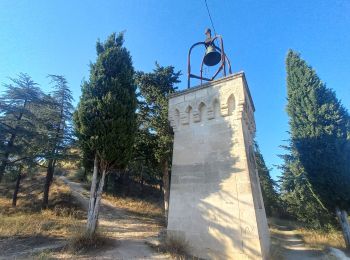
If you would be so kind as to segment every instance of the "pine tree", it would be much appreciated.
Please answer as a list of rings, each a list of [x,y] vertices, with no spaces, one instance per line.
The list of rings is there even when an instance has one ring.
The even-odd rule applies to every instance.
[[[96,230],[99,212],[101,198],[106,176],[112,170],[117,170],[124,169],[129,162],[132,151],[134,139],[134,134],[136,126],[136,117],[135,112],[137,103],[136,96],[136,88],[134,82],[134,70],[131,57],[129,51],[123,46],[124,38],[122,33],[116,36],[115,32],[102,44],[99,40],[96,45],[97,55],[97,59],[95,63],[91,64],[89,81],[82,84],[82,95],[76,112],[74,118],[75,127],[80,146],[85,154],[94,154],[94,167],[90,195],[87,226],[87,235],[93,236]],[[100,179],[98,182],[98,173],[100,173]]]
[[[349,158],[349,141],[348,136],[349,114],[336,97],[334,92],[321,82],[315,71],[302,60],[299,54],[289,50],[286,61],[287,73],[287,86],[288,100],[287,111],[289,116],[290,134],[290,154],[285,158],[284,173],[282,187],[286,196],[292,195],[298,205],[297,209],[310,219],[315,212],[311,208],[320,210],[316,220],[320,226],[326,226],[335,214],[337,208],[348,210],[350,203],[350,173],[346,165]]]
[[[182,72],[175,72],[175,68],[171,66],[165,67],[161,66],[156,63],[156,67],[152,73],[145,73],[141,72],[137,73],[136,80],[140,91],[141,99],[146,100],[140,109],[140,113],[143,113],[143,127],[156,134],[157,147],[155,151],[156,158],[160,164],[163,180],[164,202],[165,214],[166,220],[168,213],[169,189],[169,168],[171,164],[173,137],[173,133],[168,121],[168,103],[169,95],[177,90],[176,89],[175,84],[179,83],[179,77]]]
[[[0,98],[0,170],[0,182],[7,166],[29,159],[33,159],[33,153],[29,153],[29,149],[31,149],[33,145],[33,140],[37,134],[36,127],[37,119],[33,113],[32,107],[41,103],[43,95],[44,95],[38,86],[38,84],[33,81],[29,75],[22,73],[16,78],[11,78],[11,84],[5,84],[5,91]]]
[[[72,94],[64,77],[59,75],[49,75],[54,89],[51,96],[47,97],[47,101],[46,106],[40,106],[42,117],[46,134],[45,140],[47,146],[44,157],[46,160],[47,168],[47,172],[44,187],[42,206],[44,209],[48,207],[48,203],[50,186],[52,182],[55,169],[58,161],[66,158],[67,150],[72,139],[71,123],[73,107],[72,103],[73,99]]]

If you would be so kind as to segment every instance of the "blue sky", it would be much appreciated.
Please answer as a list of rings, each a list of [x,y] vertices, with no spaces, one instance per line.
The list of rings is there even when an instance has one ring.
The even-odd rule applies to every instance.
[[[77,1],[26,1],[0,0],[0,83],[8,83],[8,77],[14,77],[21,72],[26,72],[47,91],[49,90],[47,74],[63,74],[67,79],[77,102],[79,98],[81,80],[89,76],[89,62],[95,60],[95,43],[99,37],[102,41],[112,32],[126,31],[125,45],[131,52],[136,70],[151,71],[156,60],[162,65],[172,65],[186,74],[187,51],[191,44],[204,39],[204,29],[211,25],[203,0],[181,0]],[[288,118],[286,114],[285,57],[289,48],[299,51],[304,59],[315,68],[321,78],[330,87],[334,89],[345,106],[349,109],[350,99],[349,80],[350,72],[350,0],[344,0],[268,0],[243,0],[239,1],[227,0],[207,0],[213,18],[216,31],[224,37],[225,49],[231,61],[234,72],[245,71],[256,109],[257,139],[265,159],[274,177],[279,173],[273,165],[282,163],[277,155],[285,152],[278,147],[288,138]],[[183,75],[179,89],[186,88],[186,79]]]

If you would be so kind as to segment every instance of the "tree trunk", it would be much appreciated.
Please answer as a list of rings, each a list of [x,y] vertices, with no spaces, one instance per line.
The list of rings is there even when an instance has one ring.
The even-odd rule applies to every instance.
[[[10,154],[8,151],[13,147],[16,136],[16,135],[17,134],[13,133],[8,143],[6,148],[7,152],[5,152],[3,158],[1,162],[0,169],[0,183],[2,180],[2,178],[5,171],[6,167],[8,163],[8,159]]]
[[[1,183],[3,175],[5,171],[6,165],[7,167],[7,163],[8,155],[6,159],[6,155],[5,153],[5,157],[2,161],[0,167],[0,183]]]
[[[165,219],[167,225],[168,216],[169,204],[169,185],[170,187],[169,180],[169,175],[168,162],[167,160],[163,160],[162,163],[163,181],[163,187],[164,201],[164,205]]]
[[[105,178],[105,183],[104,187],[103,192],[106,192],[104,193],[108,192],[108,188],[110,176],[107,176],[106,180]]]
[[[7,152],[5,152],[4,156],[1,162],[0,169],[0,183],[2,180],[2,178],[5,171],[6,167],[8,163],[8,159],[10,154],[9,151],[13,146],[16,138],[18,129],[18,124],[15,128],[15,132],[12,133],[9,141],[7,144]],[[21,111],[17,119],[17,123],[22,119],[23,113]],[[25,109],[27,104],[27,99],[25,99],[23,105],[23,109]]]
[[[88,213],[87,220],[87,228],[88,232],[91,228],[91,226],[90,228],[92,220],[94,205],[95,205],[96,195],[97,176],[98,174],[98,161],[97,154],[95,154],[94,164],[92,180],[90,191],[90,197]]]
[[[120,170],[118,170],[118,174],[117,183],[118,185],[123,186],[124,184],[124,171]]]
[[[16,207],[17,199],[17,197],[19,189],[22,176],[22,167],[20,167],[17,177],[16,184],[13,195],[12,202],[12,206],[15,207]]]
[[[52,159],[50,159],[48,163],[48,165],[46,177],[44,188],[43,198],[42,205],[42,209],[47,209],[48,205],[49,191],[51,183],[52,183],[54,171],[54,160]]]
[[[163,180],[159,181],[159,186],[160,196],[164,195],[163,190],[163,181],[161,181]],[[156,187],[158,188],[158,184]]]
[[[87,227],[87,233],[90,237],[94,236],[95,233],[97,228],[100,205],[105,179],[106,173],[107,175],[106,169],[103,170],[101,178],[98,185],[97,191],[96,192],[97,180],[98,165],[97,154],[95,157],[94,166],[94,170],[93,175],[92,184],[90,192],[90,201],[88,214]]]
[[[143,170],[144,168],[142,164],[141,167],[141,178],[140,182],[141,186],[141,195],[143,198],[144,188],[144,183]]]
[[[123,196],[125,197],[129,195],[130,191],[130,184],[129,173],[125,170],[123,170],[123,191],[124,189]]]
[[[338,208],[336,208],[336,214],[340,223],[340,225],[342,229],[343,235],[347,249],[350,249],[350,228],[348,220],[348,216],[345,210],[341,210]]]
[[[113,171],[110,176],[111,177],[113,182],[112,185],[113,183],[112,191],[114,196],[118,195],[117,194],[117,189],[119,178],[117,171]]]

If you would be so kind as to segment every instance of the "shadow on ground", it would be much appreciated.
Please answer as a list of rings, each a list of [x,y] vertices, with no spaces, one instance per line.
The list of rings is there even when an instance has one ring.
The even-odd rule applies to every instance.
[[[280,259],[287,260],[305,260],[322,259],[327,260],[325,259],[330,259],[326,252],[323,251],[323,250],[312,248],[307,247],[301,237],[297,235],[296,230],[288,226],[279,225],[270,223],[271,242],[274,250],[278,250],[278,254]]]

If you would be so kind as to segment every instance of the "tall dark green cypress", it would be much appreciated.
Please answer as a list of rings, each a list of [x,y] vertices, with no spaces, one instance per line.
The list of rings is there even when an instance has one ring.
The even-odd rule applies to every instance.
[[[289,205],[289,210],[293,213],[302,221],[311,223],[315,226],[327,226],[334,218],[337,207],[347,211],[350,204],[350,177],[349,170],[346,166],[349,154],[349,142],[348,135],[349,115],[332,90],[328,88],[319,78],[316,73],[305,61],[301,59],[299,54],[289,50],[286,61],[287,77],[287,89],[288,99],[287,112],[289,116],[290,138],[289,155],[284,156],[285,163],[283,167],[282,188],[283,195]]]
[[[97,56],[96,62],[91,64],[90,75],[89,81],[82,84],[82,94],[78,108],[74,116],[75,129],[82,149],[87,159],[94,153],[94,169],[90,195],[90,201],[88,215],[87,232],[90,236],[94,235],[96,230],[100,204],[105,178],[111,169],[123,169],[129,162],[132,152],[136,127],[136,116],[135,112],[137,103],[136,96],[136,87],[134,83],[134,70],[130,53],[123,45],[124,39],[123,34],[117,35],[113,32],[104,43],[98,41],[96,46]],[[98,172],[100,172],[100,180],[97,182]]]

